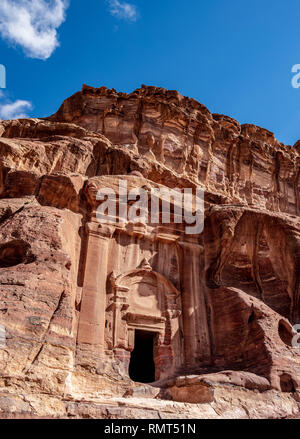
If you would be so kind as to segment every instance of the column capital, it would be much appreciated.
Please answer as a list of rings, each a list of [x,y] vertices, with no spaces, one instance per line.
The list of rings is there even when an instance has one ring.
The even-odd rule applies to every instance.
[[[197,242],[192,242],[180,240],[177,242],[182,249],[188,249],[199,253],[203,253],[204,251],[204,246],[201,244]]]
[[[85,229],[86,227],[86,232],[90,235],[96,236],[104,238],[111,238],[115,230],[115,226],[112,225],[100,224],[96,222],[90,222],[86,224]]]

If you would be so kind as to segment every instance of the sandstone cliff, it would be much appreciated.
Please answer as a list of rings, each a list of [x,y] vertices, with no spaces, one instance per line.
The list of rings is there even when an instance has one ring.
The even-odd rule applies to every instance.
[[[300,349],[291,345],[295,332],[292,326],[300,323],[299,297],[300,293],[300,145],[287,146],[278,142],[270,131],[251,125],[242,125],[227,116],[211,113],[203,105],[174,91],[145,86],[129,94],[83,86],[82,90],[65,101],[56,114],[44,119],[26,119],[0,122],[0,342],[0,417],[166,417],[207,417],[300,417]],[[205,192],[205,225],[203,233],[187,237],[179,224],[139,224],[99,225],[95,218],[97,190],[104,187],[116,188],[119,179],[125,179],[130,187],[204,188]],[[132,352],[135,346],[134,333],[141,330],[154,334],[155,384],[142,384],[130,379],[128,369]]]

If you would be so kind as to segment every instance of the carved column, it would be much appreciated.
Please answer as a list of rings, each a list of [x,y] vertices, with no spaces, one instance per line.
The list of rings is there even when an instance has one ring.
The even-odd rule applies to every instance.
[[[92,345],[102,351],[104,347],[105,311],[106,307],[106,286],[107,272],[108,250],[109,240],[113,233],[114,227],[91,222],[87,224],[86,230],[88,234],[85,270],[82,299],[78,332],[78,343],[83,343]]]
[[[203,286],[200,281],[201,277],[201,259],[202,247],[193,242],[179,242],[183,252],[183,259],[184,263],[182,269],[182,302],[183,320],[184,338],[186,365],[191,367],[196,366],[210,362],[210,344],[207,320],[206,306],[203,291]]]
[[[121,348],[128,349],[128,341],[126,338],[126,330],[124,330],[125,323],[122,319],[122,312],[128,309],[129,306],[127,302],[127,297],[124,293],[128,294],[129,288],[116,285],[115,290],[115,294],[112,306],[114,311],[113,332],[113,348]]]

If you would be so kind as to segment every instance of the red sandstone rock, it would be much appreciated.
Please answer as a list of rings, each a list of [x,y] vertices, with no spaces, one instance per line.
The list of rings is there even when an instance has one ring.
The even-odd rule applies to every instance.
[[[128,95],[104,88],[85,87],[64,102],[56,114],[46,119],[25,119],[17,121],[0,121],[0,336],[0,417],[76,417],[212,418],[299,417],[299,394],[300,350],[290,345],[295,332],[292,326],[300,323],[299,297],[300,251],[299,147],[284,146],[270,132],[252,125],[242,125],[227,116],[212,114],[202,105],[173,91],[144,86]],[[126,180],[129,188],[195,188],[199,186],[205,189],[205,226],[202,234],[187,235],[183,224],[135,224],[131,223],[99,224],[96,218],[98,189],[108,187],[117,191],[119,179]],[[155,381],[151,386],[131,380],[128,373],[130,358],[136,355],[138,338],[153,349]]]

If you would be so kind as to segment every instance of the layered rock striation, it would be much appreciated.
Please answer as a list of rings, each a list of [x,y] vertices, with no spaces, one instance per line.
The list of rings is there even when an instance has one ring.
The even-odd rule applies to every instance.
[[[201,104],[174,91],[145,86],[129,94],[83,86],[82,90],[66,100],[55,115],[42,119],[0,121],[0,418],[13,417],[200,418],[299,417],[300,351],[297,347],[296,325],[300,323],[300,200],[299,196],[300,152],[298,142],[292,147],[278,142],[271,132],[253,125],[242,125],[227,116],[211,113]],[[121,200],[119,181],[125,181],[129,189],[200,188],[204,191],[205,223],[202,233],[187,234],[184,225],[173,220],[138,223],[120,221],[105,224],[97,222],[97,210],[101,202],[96,194],[104,188],[112,188]],[[153,355],[153,380],[140,383],[142,364],[137,361],[139,343],[150,348],[144,355]]]

